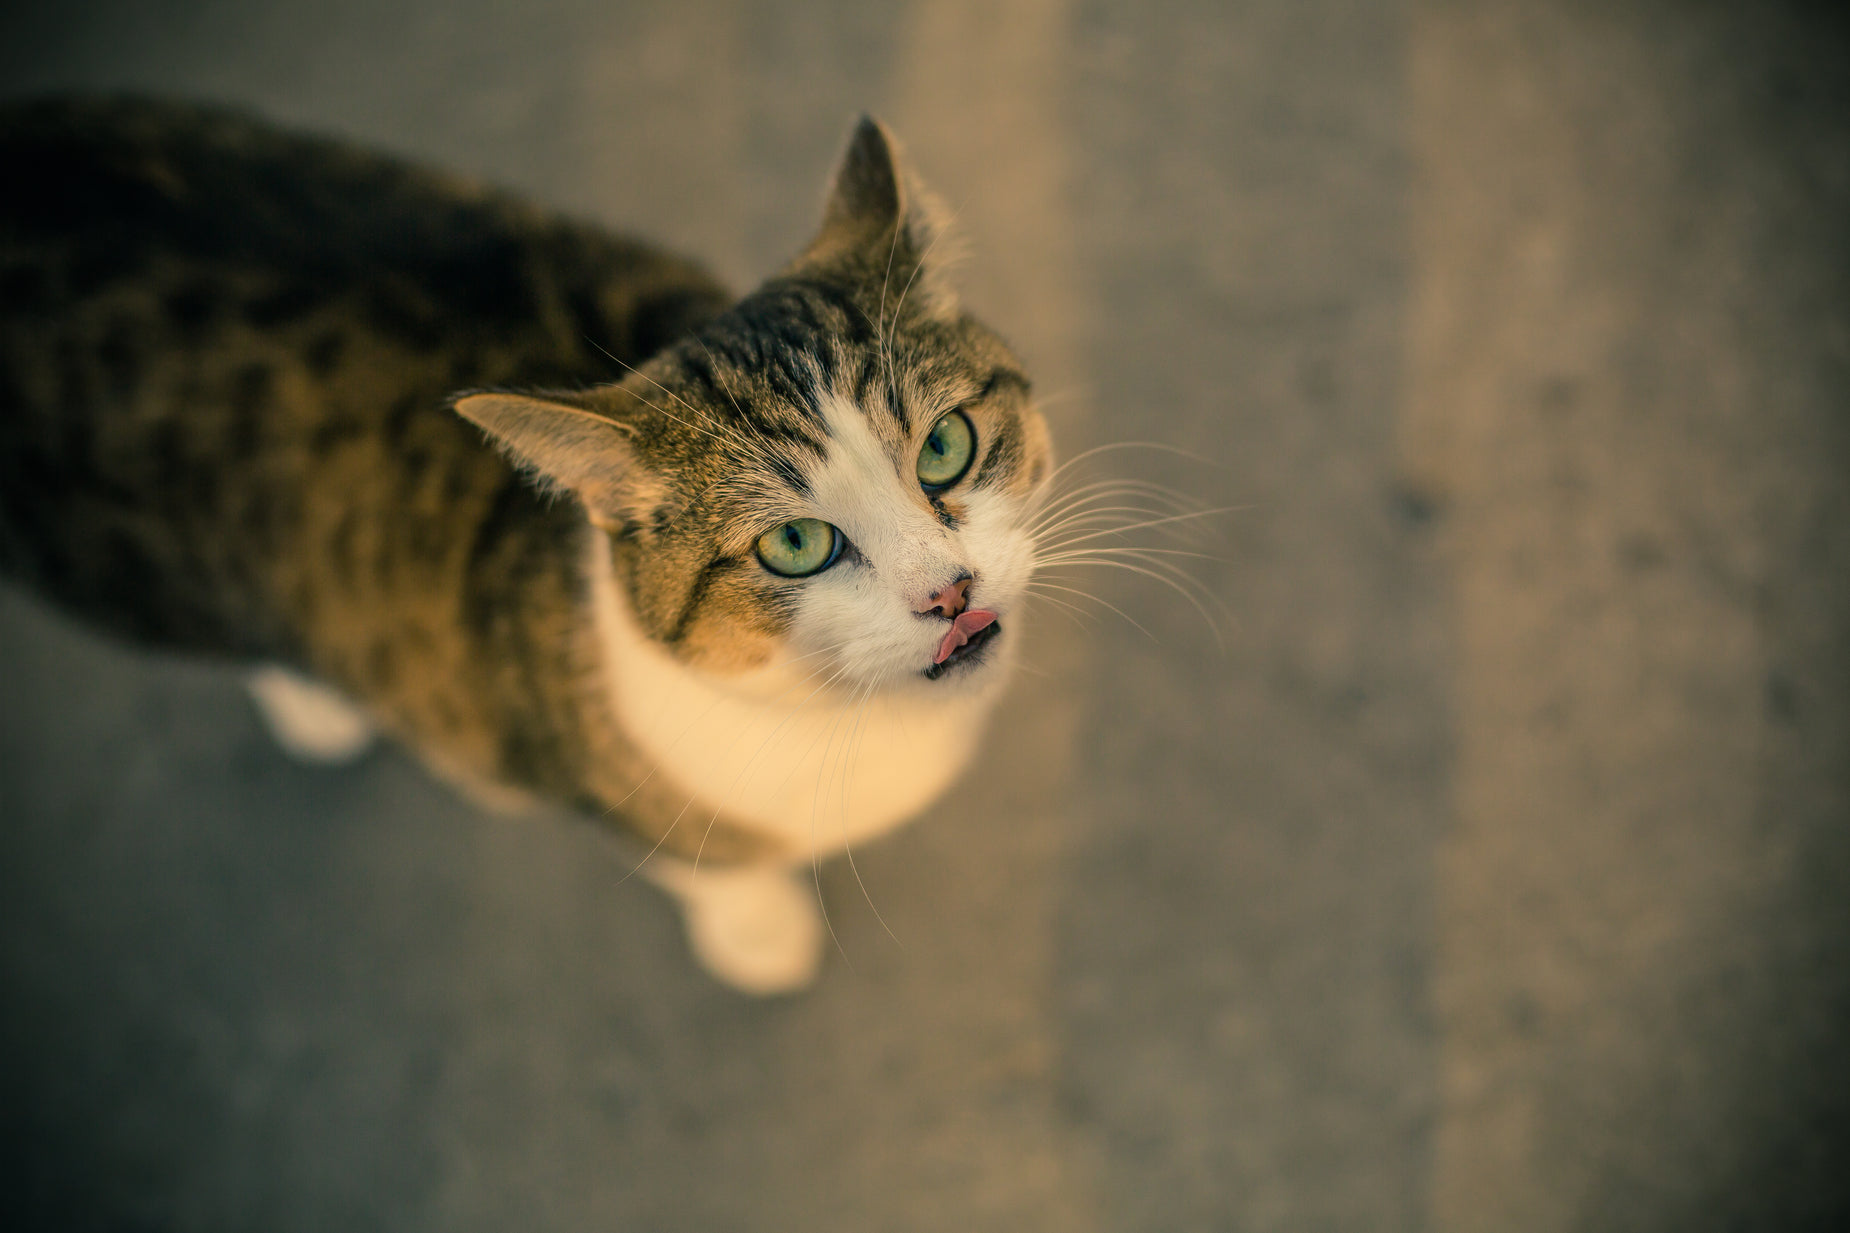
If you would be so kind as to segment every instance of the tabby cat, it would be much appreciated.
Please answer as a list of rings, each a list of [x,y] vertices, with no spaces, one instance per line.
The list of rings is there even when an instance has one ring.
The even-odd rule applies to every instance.
[[[819,232],[792,263],[737,303],[694,265],[465,182],[210,108],[114,100],[42,102],[0,109],[0,320],[0,569],[69,611],[138,640],[249,661],[251,692],[282,745],[305,758],[346,759],[382,730],[414,748],[435,771],[502,809],[557,804],[630,832],[650,876],[680,901],[695,954],[717,978],[750,993],[795,990],[814,978],[823,947],[809,864],[919,814],[969,762],[1014,650],[1016,617],[1036,561],[1028,517],[1049,473],[1050,441],[1018,362],[997,336],[961,310],[934,257],[935,212],[880,124],[861,121],[832,184]]]

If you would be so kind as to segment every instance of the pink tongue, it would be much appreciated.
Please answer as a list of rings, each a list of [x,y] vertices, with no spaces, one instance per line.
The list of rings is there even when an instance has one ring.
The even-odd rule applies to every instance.
[[[951,628],[944,636],[940,643],[933,664],[941,664],[956,650],[967,644],[972,636],[997,620],[997,614],[987,610],[969,610],[956,617]]]

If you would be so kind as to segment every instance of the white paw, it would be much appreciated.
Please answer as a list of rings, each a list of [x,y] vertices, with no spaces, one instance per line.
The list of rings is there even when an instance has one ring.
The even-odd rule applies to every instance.
[[[375,728],[363,712],[334,689],[280,667],[269,664],[250,673],[246,685],[274,738],[291,755],[303,761],[327,763],[347,762],[363,753],[374,740]]]
[[[677,862],[651,862],[651,876],[680,900],[691,948],[699,961],[714,978],[742,992],[758,996],[792,993],[812,985],[821,968],[825,932],[817,903],[807,885],[784,869],[690,868]]]

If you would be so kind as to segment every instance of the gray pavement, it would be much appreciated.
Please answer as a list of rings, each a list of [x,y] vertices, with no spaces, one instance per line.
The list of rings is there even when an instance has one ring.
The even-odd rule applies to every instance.
[[[482,817],[390,750],[340,772],[296,767],[268,743],[230,674],[124,651],[0,591],[0,1174],[27,1227],[52,1229],[1607,1230],[1850,1228],[1850,36],[1823,7],[1470,2],[1103,5],[1096,0],[495,5],[479,0],[31,4],[0,14],[0,90],[131,88],[225,99],[482,175],[700,257],[742,288],[804,239],[837,146],[861,109],[888,119],[959,216],[967,298],[1017,342],[1049,396],[1061,449],[1149,440],[1197,455],[1128,451],[1112,466],[1235,507],[1198,576],[1226,607],[1225,650],[1186,602],[1135,579],[1086,581],[1149,629],[1043,614],[1030,666],[957,806],[859,855],[889,939],[846,869],[823,873],[841,950],[816,992],[762,1005],[712,987],[684,957],[670,911],[587,826]]]

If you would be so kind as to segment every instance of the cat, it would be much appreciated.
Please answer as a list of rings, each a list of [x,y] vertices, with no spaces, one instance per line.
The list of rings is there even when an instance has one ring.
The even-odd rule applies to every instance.
[[[634,837],[643,871],[678,901],[694,955],[716,979],[750,994],[781,994],[811,984],[823,960],[823,920],[805,877],[813,862],[889,830],[937,801],[970,761],[1018,650],[1020,610],[1037,562],[1031,520],[1052,474],[1050,435],[1020,363],[998,335],[961,309],[939,259],[940,213],[880,123],[862,118],[831,181],[819,230],[791,263],[737,301],[695,264],[545,213],[503,193],[213,107],[118,99],[45,101],[0,108],[0,154],[12,184],[0,212],[0,571],[78,617],[138,641],[247,662],[251,695],[282,746],[305,759],[342,761],[384,732],[491,807],[563,806]]]

